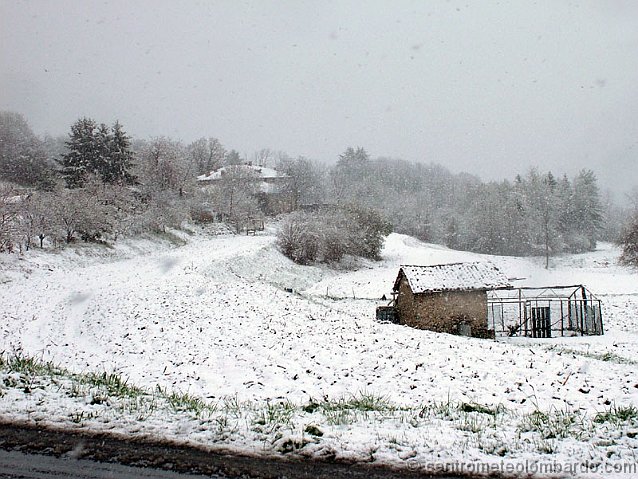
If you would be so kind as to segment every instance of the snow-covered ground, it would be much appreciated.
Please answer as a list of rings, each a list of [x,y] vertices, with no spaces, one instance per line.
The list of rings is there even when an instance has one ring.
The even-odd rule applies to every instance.
[[[553,258],[549,271],[538,258],[487,257],[423,243],[398,233],[387,238],[381,262],[363,262],[355,272],[295,265],[276,251],[274,236],[268,232],[260,236],[207,236],[200,233],[185,237],[186,244],[178,247],[165,242],[129,242],[114,248],[86,247],[55,253],[34,251],[22,258],[0,257],[0,350],[18,351],[63,365],[74,371],[116,371],[135,384],[152,389],[157,385],[220,402],[232,396],[238,401],[263,402],[286,400],[298,404],[371,393],[399,407],[412,408],[426,404],[463,403],[505,408],[522,415],[538,411],[571,411],[592,416],[613,406],[638,406],[638,273],[616,265],[617,249],[605,243],[594,253]],[[400,264],[431,264],[489,259],[510,277],[523,278],[516,285],[584,284],[602,300],[606,333],[603,337],[481,340],[434,333],[375,321],[375,309],[384,293],[388,296]],[[334,427],[321,440],[337,450],[362,452],[378,442],[410,446],[390,448],[376,459],[388,461],[476,458],[494,461],[504,456],[513,461],[535,459],[541,453],[522,446],[507,453],[479,450],[469,455],[471,444],[442,425],[417,431],[408,423],[394,420],[390,423]],[[572,438],[552,445],[554,456],[566,459],[582,453],[600,461],[636,461],[638,423],[629,424],[629,435],[611,428],[603,438],[587,437],[576,444]],[[27,414],[21,401],[34,401],[15,391],[0,398],[0,413],[32,417],[34,405]],[[166,434],[206,443],[190,428],[165,426]],[[245,437],[235,446],[265,448]],[[126,422],[121,430],[145,430]],[[613,441],[603,449],[596,441]],[[509,441],[506,435],[490,441]],[[146,432],[162,430],[157,424]]]

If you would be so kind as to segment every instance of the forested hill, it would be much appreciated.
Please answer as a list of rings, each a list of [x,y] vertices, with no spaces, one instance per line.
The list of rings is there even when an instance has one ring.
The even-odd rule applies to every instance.
[[[339,205],[340,211],[373,210],[396,231],[454,248],[486,253],[512,255],[550,255],[562,252],[580,252],[594,249],[598,239],[616,240],[630,213],[614,206],[599,190],[595,173],[585,169],[573,177],[530,169],[515,178],[488,182],[467,173],[453,174],[444,166],[384,158],[372,158],[364,148],[347,148],[333,166],[302,157],[292,158],[284,152],[262,149],[249,156],[227,148],[215,137],[201,138],[189,144],[163,136],[146,140],[131,138],[118,121],[111,126],[83,117],[72,125],[67,137],[38,139],[20,113],[0,112],[0,252],[28,249],[32,243],[60,245],[76,240],[114,242],[118,237],[179,226],[185,221],[210,221],[222,219],[240,229],[244,222],[265,216],[253,182],[227,174],[224,180],[203,189],[196,177],[221,168],[247,163],[274,168],[288,179],[280,192],[286,199],[288,212],[306,206]]]
[[[519,175],[512,181],[486,182],[467,174],[452,174],[444,167],[434,164],[427,165],[399,160],[383,159],[371,160],[363,149],[348,149],[341,157],[331,174],[337,195],[342,201],[358,202],[384,213],[397,231],[454,248],[487,253],[514,255],[545,254],[546,250],[553,252],[578,252],[595,249],[596,241],[606,233],[606,221],[614,221],[608,206],[603,204],[594,172],[584,169],[572,179],[564,175],[558,178],[550,172],[542,173],[532,168],[524,175]]]

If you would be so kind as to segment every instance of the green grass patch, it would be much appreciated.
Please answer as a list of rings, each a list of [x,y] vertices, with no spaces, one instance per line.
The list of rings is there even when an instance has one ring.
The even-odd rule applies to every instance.
[[[58,366],[50,361],[45,361],[26,355],[21,352],[16,352],[11,354],[0,354],[0,367],[10,371],[28,375],[64,376],[70,374],[67,370]]]
[[[364,427],[376,424],[407,424],[413,428],[426,428],[441,425],[463,431],[469,445],[476,443],[490,450],[503,452],[499,442],[491,439],[495,435],[494,430],[514,430],[516,438],[537,445],[538,451],[552,451],[560,439],[569,438],[580,440],[595,433],[595,424],[609,423],[614,426],[638,421],[638,408],[634,406],[614,406],[593,416],[580,411],[550,409],[545,411],[539,408],[529,413],[520,413],[503,406],[446,400],[439,402],[433,401],[423,405],[400,406],[384,396],[364,391],[352,395],[299,404],[285,400],[267,401],[240,401],[237,396],[228,396],[212,402],[198,395],[156,387],[152,389],[131,384],[126,378],[115,372],[95,372],[73,373],[52,363],[20,353],[0,354],[0,369],[3,374],[0,396],[8,389],[22,390],[28,394],[34,388],[56,388],[68,397],[77,399],[74,415],[71,419],[80,423],[95,419],[99,413],[100,420],[121,417],[130,415],[141,422],[156,412],[168,421],[197,418],[201,427],[213,432],[215,441],[231,440],[235,433],[246,426],[259,435],[260,439],[272,445],[286,427],[294,432],[302,431],[318,442],[323,434],[334,434],[329,428],[355,425]]]
[[[524,414],[521,418],[518,427],[519,432],[538,432],[543,440],[570,437],[580,439],[588,429],[590,429],[587,417],[579,411],[551,409],[546,412],[538,409],[528,414]]]
[[[184,393],[176,391],[169,391],[158,386],[156,388],[157,393],[166,400],[169,406],[176,412],[187,412],[194,413],[198,418],[206,415],[210,416],[217,410],[217,406],[195,395],[188,393]]]
[[[370,413],[376,413],[393,414],[400,409],[382,396],[366,392],[360,392],[351,396],[332,399],[327,398],[318,402],[313,400],[300,407],[302,411],[309,414],[317,412],[321,413],[325,417],[327,424],[336,426],[352,424],[360,418],[366,419]]]
[[[274,402],[266,401],[265,407],[256,410],[254,415],[253,422],[258,425],[286,425],[290,424],[292,418],[297,409],[297,407],[288,401]]]
[[[603,412],[598,413],[594,418],[594,423],[604,423],[606,422],[614,424],[619,424],[638,420],[638,408],[632,405],[626,406],[620,406],[612,405],[610,408]]]
[[[390,403],[385,397],[365,392],[361,392],[347,397],[330,400],[326,399],[320,403],[311,402],[303,407],[304,411],[309,412],[313,412],[318,409],[324,412],[336,411],[381,412],[392,411],[398,408]]]
[[[105,371],[101,373],[95,373],[91,372],[79,375],[73,375],[76,377],[83,383],[92,386],[104,389],[110,395],[122,398],[127,397],[136,397],[147,393],[145,390],[137,386],[129,384],[127,379],[114,372],[110,373]]]

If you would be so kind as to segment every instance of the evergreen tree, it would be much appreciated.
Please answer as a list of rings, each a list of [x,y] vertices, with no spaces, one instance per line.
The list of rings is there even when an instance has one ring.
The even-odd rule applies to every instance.
[[[226,153],[225,160],[225,164],[228,165],[240,165],[242,162],[240,154],[235,150],[231,150]]]
[[[530,250],[530,246],[529,231],[527,227],[526,220],[527,211],[525,209],[523,197],[518,184],[511,186],[508,182],[504,182],[502,186],[502,193],[504,206],[503,217],[503,231],[502,235],[505,239],[504,245],[505,249],[503,253],[519,256],[529,254]]]
[[[491,254],[505,253],[506,245],[505,229],[503,224],[506,201],[500,196],[500,185],[493,182],[482,185],[472,194],[473,201],[469,213],[468,223],[472,230],[467,239],[471,242],[470,250]]]
[[[112,128],[108,144],[108,160],[102,173],[102,180],[107,183],[132,183],[134,179],[133,175],[129,172],[133,165],[134,159],[134,155],[131,146],[130,138],[124,131],[120,123],[116,121]]]
[[[59,162],[61,166],[60,172],[65,181],[68,188],[76,188],[83,187],[91,173],[94,173],[98,165],[101,153],[99,144],[96,140],[96,132],[97,126],[94,120],[87,118],[83,118],[76,121],[71,127],[71,132],[66,143],[68,152],[62,155],[62,159]]]
[[[22,115],[14,112],[0,112],[0,179],[25,186],[33,186],[44,189],[50,188],[53,182],[52,177],[52,170],[47,161],[47,156],[42,143],[35,135]]]
[[[454,217],[451,217],[448,222],[445,233],[445,244],[448,248],[453,249],[457,249],[459,246],[459,230],[458,226],[457,221]]]
[[[563,175],[557,186],[557,196],[559,200],[559,209],[558,228],[560,232],[565,238],[569,238],[575,228],[574,221],[574,198],[572,185],[567,175]]]
[[[374,202],[374,198],[379,195],[372,194],[376,187],[370,181],[370,160],[367,152],[361,147],[354,148],[349,146],[345,152],[340,155],[335,168],[331,174],[333,193],[337,201],[342,204],[349,203],[355,201],[360,203],[364,199],[367,201],[366,206],[374,206],[369,203]]]
[[[358,173],[364,170],[368,165],[370,160],[368,154],[364,148],[360,147],[354,148],[349,146],[344,153],[340,155],[337,164],[337,168],[347,174]]]
[[[123,130],[119,122],[115,123],[112,129],[104,124],[97,125],[94,120],[87,118],[82,118],[72,125],[69,139],[66,143],[68,152],[64,154],[59,162],[61,166],[61,174],[65,180],[68,188],[83,187],[90,176],[94,175],[105,183],[118,183],[131,182],[133,179],[128,170],[132,167],[133,153],[130,146],[130,139]]]
[[[94,140],[96,147],[95,163],[91,167],[92,173],[98,178],[102,179],[103,182],[106,182],[105,178],[109,176],[110,166],[110,154],[112,139],[111,133],[109,128],[106,124],[102,123],[97,128],[94,133]]]

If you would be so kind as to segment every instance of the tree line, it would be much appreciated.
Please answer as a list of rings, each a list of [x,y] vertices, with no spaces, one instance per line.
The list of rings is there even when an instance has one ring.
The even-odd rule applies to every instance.
[[[293,254],[329,261],[348,253],[348,246],[359,243],[349,226],[365,232],[367,217],[379,232],[395,231],[453,248],[485,253],[513,255],[545,255],[592,250],[599,239],[618,239],[628,215],[600,192],[594,172],[584,169],[571,178],[533,169],[510,180],[486,182],[466,173],[454,174],[441,165],[417,163],[388,158],[372,159],[364,148],[347,148],[332,167],[303,157],[293,158],[285,153],[264,149],[254,153],[251,162],[273,167],[289,178],[282,187],[291,211],[324,206],[322,214],[297,212],[294,224],[285,224],[290,234],[301,225],[315,238]],[[186,220],[204,221],[223,220],[238,225],[246,219],[264,215],[255,181],[246,181],[247,171],[239,165],[249,160],[234,150],[227,150],[217,138],[201,138],[189,144],[165,137],[142,140],[130,138],[119,121],[109,126],[85,117],[72,124],[67,138],[37,138],[22,115],[0,111],[0,249],[30,248],[34,240],[39,244],[72,242],[76,239],[110,241],[122,236],[179,226]],[[198,187],[196,177],[225,166],[224,179],[206,188]],[[337,232],[342,232],[341,237],[350,239],[335,243]]]
[[[0,112],[0,251],[28,250],[35,243],[42,247],[46,244],[61,245],[78,240],[91,241],[115,241],[121,236],[163,231],[171,227],[179,227],[185,220],[210,218],[206,210],[221,211],[224,207],[222,199],[225,185],[202,192],[197,187],[196,177],[224,165],[237,165],[243,161],[235,150],[227,151],[216,138],[202,138],[187,145],[163,136],[149,140],[133,140],[118,121],[110,127],[88,118],[81,118],[72,125],[66,138],[37,138],[22,115],[11,112]],[[234,213],[226,216],[232,220],[252,214],[257,214],[258,206],[248,187],[235,193]]]

